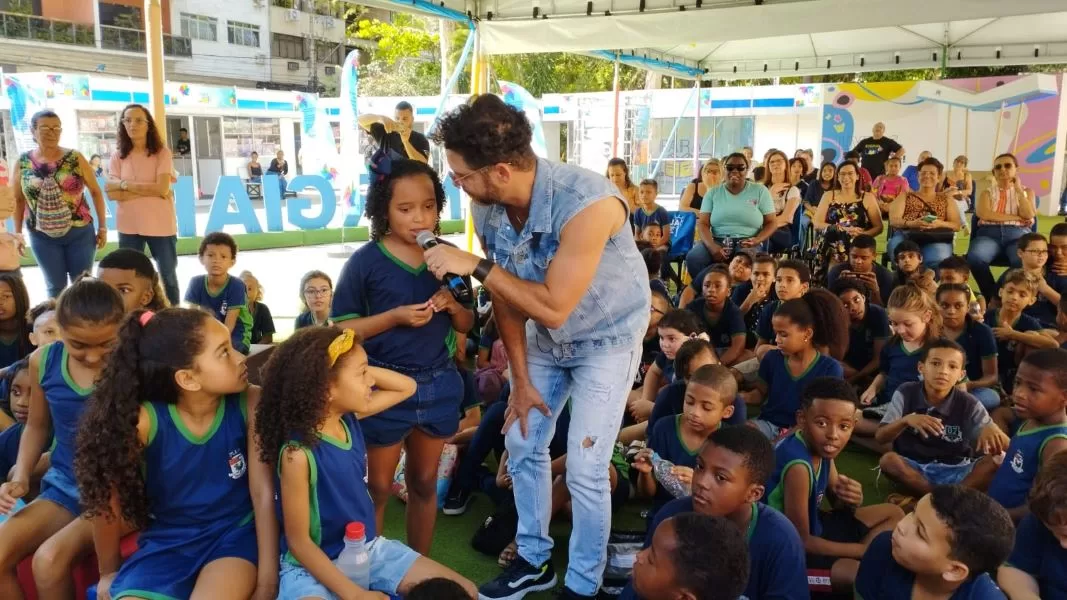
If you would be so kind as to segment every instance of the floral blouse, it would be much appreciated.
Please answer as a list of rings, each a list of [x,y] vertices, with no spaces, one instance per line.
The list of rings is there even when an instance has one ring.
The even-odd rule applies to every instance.
[[[71,210],[71,225],[76,228],[92,223],[90,208],[84,197],[85,181],[79,165],[79,154],[73,150],[67,150],[60,159],[54,162],[40,162],[34,159],[32,151],[24,153],[18,157],[22,190],[27,200],[27,223],[30,228],[36,228],[35,215],[39,191],[43,181],[47,178],[54,178]]]

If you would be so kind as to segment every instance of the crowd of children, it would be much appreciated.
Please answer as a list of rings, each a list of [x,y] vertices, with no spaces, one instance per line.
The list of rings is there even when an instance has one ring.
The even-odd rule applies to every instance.
[[[262,387],[250,385],[246,356],[255,345],[274,343],[275,325],[254,274],[232,275],[238,244],[224,232],[206,235],[197,253],[205,272],[188,283],[185,308],[169,307],[151,260],[135,250],[115,250],[57,299],[34,306],[18,274],[0,275],[0,599],[24,599],[18,565],[28,560],[38,598],[73,598],[75,565],[92,552],[99,566],[98,598],[474,598],[478,588],[447,565],[429,559],[438,511],[463,515],[486,476],[495,503],[507,504],[511,482],[501,434],[509,391],[507,357],[495,326],[491,297],[461,304],[426,268],[416,234],[437,229],[446,196],[436,172],[423,163],[378,157],[366,207],[373,238],[349,259],[337,281],[317,270],[300,279],[301,313],[293,335],[276,346],[262,371]],[[858,234],[847,249],[848,259],[816,282],[806,262],[743,250],[700,273],[674,296],[660,278],[671,220],[657,203],[655,181],[639,183],[632,223],[646,251],[652,300],[642,356],[608,477],[615,509],[637,497],[649,503],[647,532],[622,598],[783,599],[854,593],[861,598],[996,598],[1054,598],[1067,593],[1067,448],[1067,279],[1067,253],[1048,250],[1067,245],[1067,224],[1018,240],[1021,267],[1002,274],[991,297],[974,295],[967,261],[954,256],[929,269],[912,241],[896,245],[892,272],[876,264],[875,238]],[[839,458],[852,441],[876,452],[888,503],[866,503],[864,486]],[[371,567],[361,587],[337,564],[353,521],[360,523]],[[402,456],[407,497],[405,543],[383,537],[385,513]],[[447,442],[468,448],[447,495],[438,498],[438,471]],[[566,449],[553,453],[553,512],[567,513]],[[888,196],[905,186],[896,162],[874,184]],[[499,467],[496,477],[481,462],[495,449]],[[137,550],[124,553],[121,540],[137,531]]]

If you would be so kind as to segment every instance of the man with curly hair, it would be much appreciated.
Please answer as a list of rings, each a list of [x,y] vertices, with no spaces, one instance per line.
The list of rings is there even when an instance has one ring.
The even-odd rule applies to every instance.
[[[512,389],[505,423],[506,443],[518,512],[518,557],[502,575],[481,587],[481,598],[518,600],[533,592],[551,589],[557,583],[551,560],[552,539],[548,536],[551,502],[551,479],[548,449],[556,420],[570,397],[571,413],[566,480],[573,504],[573,529],[569,547],[570,561],[561,598],[592,598],[598,591],[606,562],[606,546],[611,520],[608,468],[629,390],[639,362],[650,309],[650,293],[644,264],[629,227],[627,202],[606,178],[587,169],[537,158],[531,148],[531,127],[523,113],[491,95],[482,95],[442,117],[432,138],[445,148],[453,182],[470,196],[474,222],[486,259],[441,244],[425,252],[428,267],[439,277],[445,273],[475,276],[492,293],[497,326],[510,360]]]

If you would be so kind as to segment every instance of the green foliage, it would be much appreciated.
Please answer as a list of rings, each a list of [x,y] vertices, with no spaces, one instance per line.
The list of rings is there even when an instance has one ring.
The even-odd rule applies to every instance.
[[[489,58],[494,77],[522,85],[536,98],[546,93],[567,93],[609,91],[613,89],[614,66],[613,62],[588,56],[565,53],[500,55]],[[620,66],[620,90],[644,89],[645,71],[627,66]]]

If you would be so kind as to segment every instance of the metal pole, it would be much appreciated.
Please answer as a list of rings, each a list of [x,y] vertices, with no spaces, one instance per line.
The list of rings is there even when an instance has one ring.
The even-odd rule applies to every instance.
[[[952,121],[952,106],[948,105],[948,118],[946,134],[946,142],[945,163],[948,164],[951,159],[951,143]]]
[[[164,85],[165,79],[163,54],[163,39],[162,16],[163,12],[161,0],[144,0],[147,66],[150,94],[150,101],[153,118],[160,123],[165,123],[165,96]],[[166,127],[159,127],[159,133],[165,143]]]
[[[613,81],[614,101],[612,139],[612,157],[617,157],[619,126],[620,98],[620,83],[619,79],[620,65],[619,56],[617,52],[615,56]]]
[[[698,76],[693,85],[697,88],[696,96],[696,111],[694,119],[694,128],[693,139],[694,149],[693,168],[695,176],[699,177],[701,168],[700,159],[700,153],[701,147],[700,138],[700,134],[701,102],[700,80]]]
[[[993,151],[991,157],[991,161],[996,156],[999,151],[999,147],[1002,125],[1005,102],[1002,102],[997,114],[997,119],[995,139],[993,147]]]
[[[1022,102],[1017,105],[1016,116],[1016,123],[1012,146],[1012,153],[1016,153],[1019,134],[1023,117],[1022,111],[1024,106]]]

